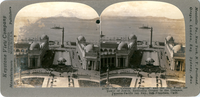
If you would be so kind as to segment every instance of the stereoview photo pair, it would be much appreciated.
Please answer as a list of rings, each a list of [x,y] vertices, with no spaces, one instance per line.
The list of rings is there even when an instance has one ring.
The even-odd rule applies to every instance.
[[[195,8],[192,2],[191,7],[184,8],[188,10],[182,10],[181,4],[175,6],[172,1],[170,3],[159,1],[124,1],[118,0],[119,2],[113,0],[109,1],[101,1],[89,0],[87,5],[87,1],[65,2],[34,2],[20,5],[20,3],[15,3],[21,6],[20,10],[15,12],[13,5],[7,7],[7,11],[14,17],[12,21],[13,28],[13,37],[9,38],[13,41],[13,76],[13,83],[12,88],[17,89],[24,89],[35,88],[39,89],[48,88],[76,89],[79,88],[83,89],[94,88],[143,88],[147,87],[156,88],[162,88],[187,87],[187,83],[189,83],[189,75],[187,81],[186,74],[190,72],[189,68],[196,69],[189,66],[192,64],[187,56],[192,56],[191,53],[186,54],[189,50],[187,41],[190,41],[190,36],[194,38],[196,34],[194,33],[193,24],[189,30],[190,19],[193,19],[197,13],[195,13]],[[2,16],[3,25],[9,25],[11,18]],[[9,28],[4,27],[2,31]],[[6,60],[5,59],[2,55],[2,60]],[[192,28],[192,36],[190,32]],[[7,61],[12,60],[8,58]]]

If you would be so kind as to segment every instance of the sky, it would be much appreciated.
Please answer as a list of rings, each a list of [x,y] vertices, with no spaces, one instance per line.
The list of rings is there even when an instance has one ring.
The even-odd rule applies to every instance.
[[[165,17],[173,19],[182,19],[183,17],[182,12],[175,6],[171,4],[162,2],[146,1],[131,1],[129,2],[123,2],[114,4],[109,6],[102,12],[102,16],[126,16],[143,17],[147,16],[160,17]]]
[[[33,4],[26,6],[19,11],[16,16],[15,21],[15,29],[14,27],[15,35],[17,35],[19,31],[20,33],[21,28],[25,26],[28,26],[34,23],[38,20],[42,18],[57,17],[75,17],[81,19],[93,19],[99,17],[99,16],[96,11],[89,6],[84,4],[69,2],[46,2],[44,3],[39,3]],[[42,23],[39,25],[41,28],[45,26]]]
[[[75,17],[85,19],[92,19],[96,17],[98,17],[98,15],[95,10],[91,8],[91,7],[84,4],[69,2],[48,2],[44,3],[38,3],[29,5],[25,7],[21,10],[18,12],[17,16],[22,17],[49,17],[56,16],[71,17]]]
[[[84,4],[71,2],[45,2],[43,3],[37,3],[29,5],[26,6],[19,11],[15,19],[15,25],[14,32],[16,36],[20,31],[23,31],[22,27],[23,28],[32,24],[36,23],[39,19],[43,18],[56,17],[75,17],[81,19],[94,19],[99,17],[98,13],[92,8],[89,6]],[[147,1],[129,1],[131,2],[126,2],[118,3],[111,5],[104,9],[100,16],[127,16],[142,17],[146,16],[161,17],[165,17],[175,19],[180,19],[184,18],[180,10],[176,7],[175,6],[168,3],[161,2]],[[46,26],[42,23],[38,23],[39,28],[41,29]]]

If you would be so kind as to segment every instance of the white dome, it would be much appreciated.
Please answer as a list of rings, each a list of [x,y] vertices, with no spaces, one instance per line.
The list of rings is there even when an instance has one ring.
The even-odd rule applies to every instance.
[[[92,44],[88,44],[85,48],[86,52],[92,51],[94,47],[94,45]]]
[[[181,51],[181,45],[177,45],[173,47],[174,53],[177,53],[180,49]]]
[[[167,36],[166,39],[168,41],[174,41],[173,37],[171,36]]]
[[[40,44],[40,48],[43,49],[45,47],[46,43],[47,42],[44,42]]]
[[[83,36],[79,36],[78,39],[78,41],[86,41],[85,37]]]
[[[129,36],[129,39],[133,40],[131,39],[137,39],[136,35],[132,34]]]
[[[50,38],[46,35],[44,34],[41,36],[41,40],[45,40]]]
[[[127,43],[121,42],[118,46],[117,50],[118,48],[118,50],[122,50],[122,48],[123,48],[127,49],[128,47]]]
[[[131,48],[133,47],[133,42],[129,43],[128,47]]]
[[[40,47],[39,43],[35,43],[35,42],[31,44],[30,49],[31,50],[36,50],[40,49]]]
[[[32,42],[32,41],[28,43],[30,44],[34,43]]]

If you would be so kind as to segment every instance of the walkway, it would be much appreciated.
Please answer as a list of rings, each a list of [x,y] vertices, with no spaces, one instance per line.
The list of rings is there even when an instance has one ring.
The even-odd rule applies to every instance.
[[[152,78],[144,77],[140,78],[142,77],[125,76],[111,76],[113,77],[109,77],[109,79],[120,78],[131,78],[132,80],[130,84],[130,87],[157,87],[157,83],[158,85],[158,87],[167,87],[167,84],[165,79],[160,79],[159,77],[157,82],[156,78]],[[104,79],[101,79],[101,81],[106,80],[106,78],[102,78]]]

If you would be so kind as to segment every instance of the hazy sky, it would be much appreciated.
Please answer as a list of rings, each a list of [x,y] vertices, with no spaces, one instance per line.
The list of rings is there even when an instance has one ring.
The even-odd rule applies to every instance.
[[[47,2],[43,3],[39,3],[33,4],[26,6],[19,11],[15,19],[15,34],[18,34],[19,31],[24,29],[19,29],[24,26],[29,26],[29,25],[34,23],[38,20],[42,18],[55,17],[60,17],[58,16],[65,17],[74,17],[82,19],[93,19],[99,17],[99,16],[95,10],[89,6],[84,4],[69,2]],[[41,27],[41,28],[45,26],[41,23],[40,25],[37,25]]]
[[[19,11],[18,16],[21,17],[49,17],[56,16],[71,17],[75,17],[85,19],[92,19],[96,17],[98,17],[98,15],[95,10],[91,8],[91,7],[84,4],[69,2],[48,2],[44,3],[38,3],[29,5],[25,7],[21,10]]]
[[[58,16],[67,17],[76,17],[82,19],[91,19],[98,18],[99,16],[97,12],[94,9],[87,5],[79,3],[67,2],[46,2],[44,3],[39,3],[33,4],[26,6],[19,11],[15,19],[15,34],[16,34],[22,30],[24,29],[19,29],[25,26],[28,26],[33,23],[42,18],[54,17]],[[102,16],[147,16],[164,17],[176,19],[184,18],[180,10],[176,7],[175,6],[168,3],[161,2],[147,1],[129,1],[131,2],[126,2],[118,3],[111,5],[104,10],[101,15]],[[45,26],[42,22],[38,26],[41,28]]]
[[[102,13],[102,16],[137,16],[143,16],[141,17],[147,16],[164,17],[175,19],[179,19],[183,18],[182,12],[175,6],[171,4],[162,2],[146,1],[132,1],[128,2],[124,2],[118,3],[111,5],[105,9]]]

